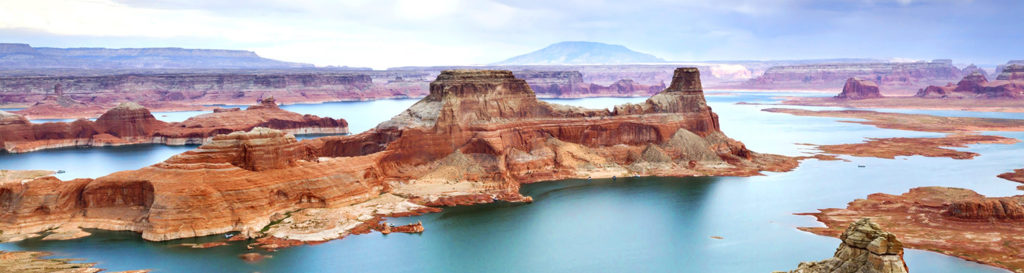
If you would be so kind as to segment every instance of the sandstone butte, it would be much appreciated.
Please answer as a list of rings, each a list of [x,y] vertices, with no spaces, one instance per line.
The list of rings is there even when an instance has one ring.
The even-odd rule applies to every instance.
[[[0,111],[0,144],[5,152],[20,153],[52,148],[86,146],[110,146],[151,143],[173,145],[201,144],[209,142],[214,135],[229,133],[235,131],[247,131],[257,127],[264,127],[278,129],[297,134],[337,134],[348,133],[347,122],[342,119],[323,118],[311,115],[304,115],[280,109],[273,98],[267,98],[259,105],[252,106],[243,111],[236,108],[216,110],[212,113],[196,116],[182,122],[167,123],[156,119],[148,109],[131,102],[123,103],[107,111],[94,122],[82,118],[72,122],[57,122],[34,124],[22,116]]]
[[[976,70],[966,75],[956,84],[948,83],[944,86],[931,85],[918,91],[914,96],[893,97],[871,96],[860,96],[860,92],[866,92],[857,87],[853,78],[849,79],[840,94],[833,98],[809,97],[799,97],[789,98],[781,103],[789,105],[825,106],[861,108],[888,108],[911,109],[946,110],[986,111],[993,112],[1024,112],[1024,65],[1011,64],[1006,66],[998,75],[996,81],[988,81],[984,74]]]
[[[846,209],[822,209],[817,213],[806,213],[814,216],[828,227],[809,227],[800,229],[821,235],[836,236],[841,233],[840,228],[868,216],[880,226],[893,233],[908,247],[933,251],[1003,268],[1018,272],[1024,272],[1024,254],[1019,246],[1024,245],[1024,239],[1019,235],[1024,233],[1024,195],[1005,197],[986,197],[967,189],[940,187],[919,187],[901,195],[893,195],[878,193],[869,195],[866,199],[851,201]]]
[[[816,262],[803,262],[795,269],[788,273],[907,273],[908,269],[903,259],[903,245],[894,234],[884,231],[876,224],[871,222],[870,218],[864,218],[852,223],[839,237],[841,242],[832,258]],[[785,273],[776,271],[775,273]]]
[[[961,98],[997,98],[1024,99],[1024,65],[1009,65],[997,76],[997,80],[989,82],[983,74],[976,72],[970,74],[966,76],[956,84],[949,83],[945,86],[929,86],[916,92],[915,97]]]
[[[883,97],[879,91],[878,85],[872,81],[855,78],[849,78],[846,82],[841,93],[836,96],[837,99],[850,99],[854,100],[872,98],[881,98]]]
[[[231,232],[250,238],[263,236],[257,243],[269,248],[338,239],[380,216],[400,216],[438,210],[429,206],[447,206],[501,201],[526,202],[533,200],[519,193],[520,184],[554,179],[638,175],[679,176],[727,175],[738,176],[758,175],[760,171],[787,171],[799,165],[795,158],[753,152],[720,132],[717,116],[705,102],[697,68],[678,68],[669,87],[640,104],[619,105],[612,110],[594,110],[539,102],[527,83],[507,71],[456,70],[443,72],[430,85],[430,94],[403,113],[369,131],[356,135],[324,137],[300,141],[281,131],[263,128],[214,136],[209,143],[149,167],[115,173],[98,178],[62,181],[50,176],[19,183],[0,184],[0,227],[4,232],[0,239],[17,240],[50,229],[96,228],[139,232],[144,240],[166,240]]]

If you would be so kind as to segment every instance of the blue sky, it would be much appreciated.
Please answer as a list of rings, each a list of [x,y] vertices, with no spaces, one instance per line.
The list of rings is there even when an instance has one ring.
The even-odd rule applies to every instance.
[[[326,65],[368,66],[378,68],[407,65],[454,65],[490,63],[541,48],[558,41],[581,40],[619,44],[669,60],[689,61],[742,59],[749,60],[830,58],[851,57],[917,59],[951,58],[957,63],[999,64],[1011,59],[1023,59],[1024,0],[694,0],[686,1],[652,0],[611,1],[597,0],[435,0],[254,0],[250,1],[124,0],[0,0],[0,42],[23,42],[38,46],[63,47],[170,47],[247,49],[269,58]]]

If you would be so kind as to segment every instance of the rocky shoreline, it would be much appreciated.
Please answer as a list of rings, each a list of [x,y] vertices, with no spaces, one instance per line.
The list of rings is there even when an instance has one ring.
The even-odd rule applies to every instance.
[[[405,112],[367,132],[349,136],[331,136],[301,141],[281,131],[261,128],[212,137],[211,142],[157,164],[137,170],[119,172],[98,178],[63,181],[50,177],[0,185],[0,190],[12,198],[3,208],[0,224],[7,239],[18,239],[51,229],[92,228],[140,232],[143,239],[159,241],[233,232],[277,246],[317,242],[344,237],[380,216],[430,212],[437,206],[464,205],[498,201],[528,202],[532,199],[517,192],[521,183],[568,178],[625,176],[644,173],[658,176],[757,175],[762,171],[786,171],[798,166],[797,158],[755,153],[720,132],[716,114],[705,103],[697,69],[680,67],[670,86],[641,104],[620,105],[613,110],[593,110],[540,102],[527,84],[507,71],[444,71],[431,85],[431,94]]]
[[[842,233],[842,228],[859,219],[867,217],[885,229],[898,235],[903,244],[909,247],[933,251],[1010,270],[1014,272],[1024,272],[1024,254],[1016,247],[1024,243],[1017,235],[1024,231],[1024,209],[1020,205],[1024,200],[1022,195],[1007,197],[986,197],[967,189],[938,187],[920,187],[900,195],[893,195],[878,193],[850,202],[846,209],[821,209],[816,213],[799,214],[813,216],[828,227],[805,227],[799,229],[817,234],[835,237]]]
[[[167,123],[157,120],[148,109],[133,103],[124,103],[104,113],[95,122],[82,119],[71,122],[63,122],[34,124],[21,116],[0,111],[0,146],[8,153],[22,153],[48,149],[68,147],[93,147],[144,144],[185,145],[196,145],[210,142],[214,135],[238,131],[247,131],[257,127],[268,127],[295,134],[349,134],[346,120],[340,119],[323,118],[310,115],[303,115],[280,109],[273,98],[267,98],[260,105],[252,106],[245,110],[234,108],[218,108],[213,113],[196,116],[182,122]]]

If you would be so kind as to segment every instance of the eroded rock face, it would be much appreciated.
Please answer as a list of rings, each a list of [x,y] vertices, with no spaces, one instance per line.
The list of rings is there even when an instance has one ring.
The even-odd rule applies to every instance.
[[[167,124],[158,120],[151,114],[149,110],[133,102],[125,102],[111,109],[99,117],[95,122],[99,130],[120,138],[139,137],[149,137],[158,129],[165,127]]]
[[[835,87],[852,77],[864,78],[875,81],[885,92],[911,94],[921,86],[941,84],[959,79],[963,76],[961,70],[952,65],[951,60],[936,60],[929,62],[899,63],[851,63],[792,65],[771,67],[761,76],[747,81],[743,86],[748,88],[771,89],[793,88],[798,89],[826,89]]]
[[[881,230],[877,224],[871,222],[870,218],[864,218],[854,223],[844,232],[840,235],[841,243],[832,258],[816,262],[801,262],[797,269],[788,272],[792,273],[904,273],[909,272],[903,259],[903,245],[893,234]]]
[[[58,225],[137,231],[147,240],[165,240],[237,231],[247,236],[269,235],[283,240],[322,241],[345,236],[374,217],[430,211],[425,206],[485,203],[496,201],[527,202],[533,199],[520,195],[519,184],[553,179],[639,175],[683,176],[706,175],[757,175],[761,170],[786,171],[798,164],[793,158],[752,152],[720,132],[717,117],[705,103],[697,69],[679,68],[670,87],[641,104],[618,106],[614,111],[587,109],[541,102],[526,82],[507,71],[481,70],[444,70],[430,86],[430,94],[401,114],[367,132],[350,136],[332,136],[300,141],[278,131],[263,129],[217,136],[203,146],[143,169],[115,173],[104,177],[62,183],[43,179],[9,186],[10,209],[0,215],[0,228],[11,234],[27,234]],[[246,110],[214,113],[227,127],[233,115],[259,116],[260,111],[277,111],[273,102]],[[190,129],[188,121],[175,125]],[[45,204],[46,210],[33,209]]]
[[[248,130],[258,127],[274,128],[297,134],[339,134],[348,133],[347,122],[342,119],[323,118],[311,115],[304,115],[280,109],[273,98],[268,98],[259,105],[253,106],[243,111],[217,111],[213,113],[196,116],[182,122],[166,123],[158,120],[145,108],[137,104],[129,102],[123,103],[107,111],[94,122],[83,119],[68,123],[60,122],[33,124],[22,116],[4,112],[0,114],[0,143],[6,151],[16,153],[63,147],[84,146],[102,146],[153,143],[173,145],[198,144],[207,142],[215,135]]]
[[[835,97],[839,99],[856,99],[879,98],[883,97],[879,91],[877,84],[871,81],[862,79],[853,78],[849,78],[846,82],[841,93]]]
[[[1001,71],[997,75],[997,80],[1013,81],[1020,80],[1024,80],[1024,61],[1021,61],[1021,63],[1015,64],[1010,64],[1003,67]]]
[[[944,86],[929,86],[921,90],[914,96],[921,97],[958,98],[1024,98],[1024,65],[1009,65],[995,81],[988,81],[983,74],[976,72],[966,76],[956,84],[948,84]],[[1020,77],[1012,76],[1019,72]],[[1019,67],[1019,71],[1013,72]]]

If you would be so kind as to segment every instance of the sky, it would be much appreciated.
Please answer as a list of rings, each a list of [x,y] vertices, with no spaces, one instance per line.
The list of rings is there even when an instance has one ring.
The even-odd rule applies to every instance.
[[[323,65],[383,68],[401,66],[490,64],[562,41],[591,41],[618,44],[672,61],[817,59],[822,58],[869,58],[923,60],[950,58],[957,63],[1000,64],[1012,59],[1024,59],[1024,19],[1024,1],[1014,0],[635,0],[622,1],[600,0],[263,0],[237,1],[193,0],[0,0],[0,42],[28,43],[38,47],[171,47],[251,50],[266,58]]]

